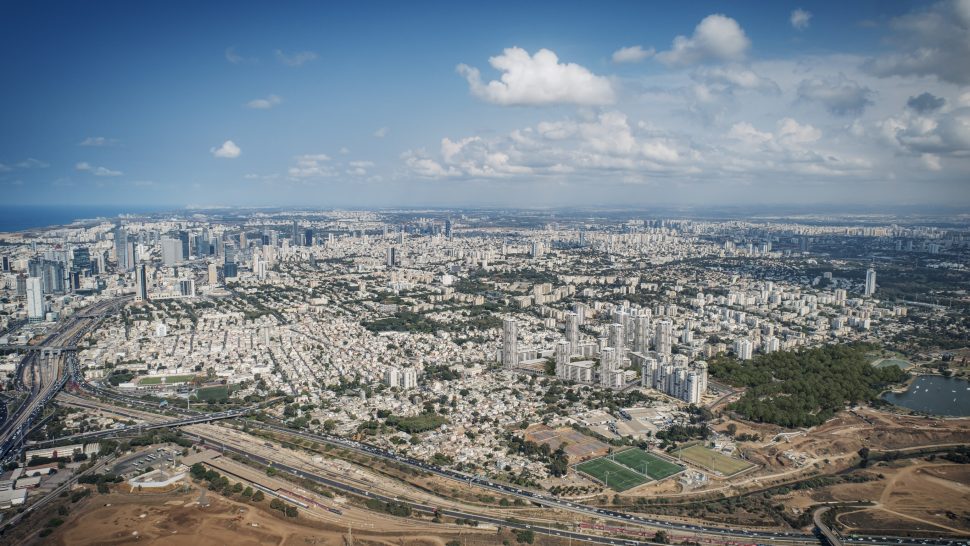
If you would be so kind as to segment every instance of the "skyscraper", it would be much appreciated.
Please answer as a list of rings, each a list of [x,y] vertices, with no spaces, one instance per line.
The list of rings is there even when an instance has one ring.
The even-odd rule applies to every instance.
[[[866,272],[865,287],[864,295],[868,297],[873,295],[876,290],[876,271],[870,267]]]
[[[44,294],[42,288],[41,279],[37,277],[27,277],[26,282],[27,310],[29,322],[38,322],[44,320]]]
[[[656,325],[654,340],[654,348],[658,353],[670,355],[672,351],[672,323],[668,320],[661,320]]]
[[[579,342],[579,316],[574,312],[569,312],[566,314],[565,333],[566,340],[570,343],[572,348],[575,348]]]
[[[507,369],[514,369],[517,364],[517,324],[514,318],[507,318],[503,320],[502,359],[503,366]]]
[[[114,231],[114,239],[116,259],[118,269],[122,271],[128,271],[131,266],[127,261],[128,255],[128,239],[127,232],[122,226],[118,226]]]
[[[189,233],[184,230],[178,231],[178,238],[181,243],[181,248],[180,261],[185,261],[189,259],[190,255],[189,237]]]
[[[147,288],[147,277],[146,264],[142,263],[136,267],[136,301],[148,301]]]
[[[609,330],[609,346],[615,350],[614,357],[618,367],[622,365],[625,354],[625,336],[623,324],[619,322],[610,325]]]
[[[309,247],[313,247],[313,228],[307,228],[304,233],[304,245]]]
[[[174,266],[182,261],[181,256],[181,252],[182,250],[180,241],[178,239],[168,238],[161,239],[162,261],[165,266]]]

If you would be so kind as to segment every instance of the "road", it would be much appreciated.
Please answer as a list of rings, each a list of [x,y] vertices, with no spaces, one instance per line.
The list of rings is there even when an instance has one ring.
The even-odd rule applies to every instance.
[[[27,391],[27,397],[17,410],[0,425],[0,460],[7,461],[18,455],[32,424],[69,378],[69,369],[77,358],[73,351],[64,352],[62,348],[75,346],[77,341],[97,325],[102,319],[122,305],[128,298],[113,298],[89,306],[64,320],[57,329],[38,345],[44,349],[30,351],[22,360],[17,369],[15,383],[18,389]]]

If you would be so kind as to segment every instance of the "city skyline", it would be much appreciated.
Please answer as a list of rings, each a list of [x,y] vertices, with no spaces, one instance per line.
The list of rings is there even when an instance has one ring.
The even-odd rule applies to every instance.
[[[0,93],[5,127],[0,133],[0,184],[7,204],[226,206],[469,206],[536,207],[583,206],[932,205],[970,205],[970,38],[970,1],[927,2],[859,3],[693,4],[670,10],[661,5],[614,3],[594,8],[582,4],[458,6],[427,4],[241,6],[233,4],[99,5],[24,4],[7,7],[0,26],[5,55],[0,63],[9,83]]]

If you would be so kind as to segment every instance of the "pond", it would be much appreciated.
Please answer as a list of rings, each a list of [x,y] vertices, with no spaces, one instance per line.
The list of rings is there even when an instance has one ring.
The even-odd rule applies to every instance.
[[[883,399],[892,404],[928,414],[944,416],[970,416],[970,382],[962,379],[930,375],[923,375],[914,380],[906,391],[901,393],[888,392],[883,395]]]

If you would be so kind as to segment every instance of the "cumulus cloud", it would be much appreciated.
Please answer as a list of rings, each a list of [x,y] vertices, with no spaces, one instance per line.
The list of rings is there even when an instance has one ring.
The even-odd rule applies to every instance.
[[[706,17],[697,25],[692,36],[688,37],[682,35],[675,38],[670,49],[657,54],[655,58],[670,66],[681,66],[694,64],[707,61],[735,61],[743,59],[750,46],[750,41],[741,27],[734,19],[720,14],[714,14]]]
[[[860,114],[868,106],[872,104],[873,91],[840,74],[837,78],[815,78],[803,80],[799,85],[797,93],[800,99],[821,104],[831,113],[837,115],[851,115]]]
[[[282,102],[282,98],[276,95],[269,95],[269,97],[251,100],[247,103],[247,107],[254,109],[269,109],[281,103]]]
[[[728,65],[724,66],[702,67],[692,73],[691,78],[718,92],[731,92],[738,89],[774,93],[780,93],[779,86],[772,80],[756,73],[750,68],[739,65]]]
[[[315,60],[318,56],[314,51],[303,51],[291,54],[287,54],[278,48],[275,52],[276,57],[279,62],[288,66],[297,67],[301,66],[306,63]]]
[[[24,160],[17,163],[16,166],[21,169],[47,168],[50,166],[49,163],[33,158],[28,158]]]
[[[791,12],[790,19],[791,26],[797,30],[803,30],[808,28],[813,14],[800,8],[797,8]]]
[[[118,144],[118,139],[108,138],[99,136],[97,137],[88,137],[78,143],[79,146],[96,147],[105,147],[114,146]]]
[[[947,155],[957,157],[970,157],[970,108],[960,108],[934,117],[906,116],[891,118],[883,123],[884,131],[904,149],[912,153],[921,154]]]
[[[970,84],[970,0],[946,0],[893,19],[890,24],[892,43],[898,48],[897,52],[870,59],[864,66],[872,74],[883,77],[896,76],[934,76],[943,81],[963,85]]]
[[[325,154],[307,154],[296,157],[296,165],[288,170],[288,176],[295,178],[332,177],[337,175],[336,168],[330,164],[331,158]]]
[[[215,158],[225,158],[229,159],[238,158],[241,154],[241,149],[231,140],[227,140],[220,146],[211,148],[210,151]]]
[[[87,172],[95,176],[104,177],[111,177],[120,176],[124,173],[120,171],[114,170],[101,166],[96,167],[86,162],[78,162],[75,166],[75,170],[83,172]]]
[[[654,48],[650,48],[645,50],[639,45],[634,45],[636,46],[624,47],[619,49],[612,54],[612,61],[617,64],[624,63],[636,63],[644,60],[654,55],[656,52]]]
[[[386,137],[389,134],[390,130],[388,127],[384,126],[377,129],[373,134],[374,137],[382,139]]]
[[[561,63],[555,53],[547,49],[541,49],[533,55],[518,47],[506,48],[502,54],[488,59],[491,66],[502,73],[500,79],[483,83],[479,70],[464,64],[458,65],[457,70],[468,82],[473,95],[484,101],[501,105],[537,105],[560,104],[599,105],[611,104],[615,99],[614,91],[609,79],[594,74],[583,66],[573,63]]]
[[[944,106],[946,102],[944,98],[936,96],[928,92],[925,92],[916,96],[911,96],[907,101],[907,106],[917,112],[923,114],[932,112],[938,110]]]

